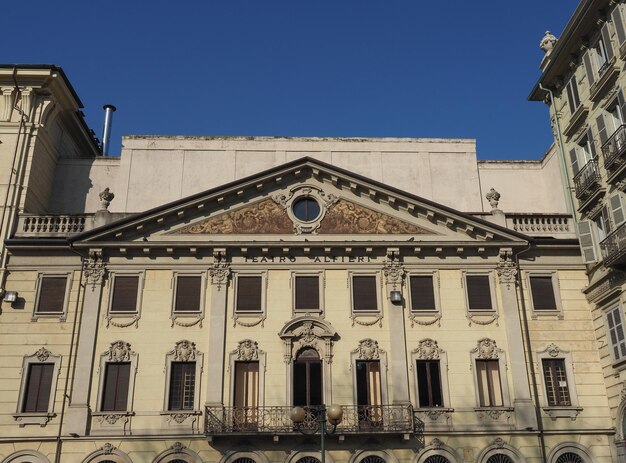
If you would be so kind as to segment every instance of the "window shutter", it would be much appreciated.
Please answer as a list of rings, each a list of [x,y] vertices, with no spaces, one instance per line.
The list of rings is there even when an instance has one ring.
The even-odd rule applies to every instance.
[[[577,155],[576,150],[574,147],[573,149],[571,149],[569,153],[570,157],[572,172],[573,172],[573,176],[576,176],[580,170],[578,163],[578,159]]]
[[[54,369],[54,364],[50,363],[37,364],[29,364],[27,382],[24,403],[22,408],[22,412],[48,412],[49,403]]]
[[[531,276],[530,281],[531,291],[534,310],[557,310],[557,306],[555,298],[553,285],[551,276]]]
[[[174,311],[179,312],[195,312],[200,311],[201,299],[200,301],[201,291],[202,276],[178,276],[176,282],[176,294]]]
[[[613,50],[608,27],[608,22],[606,22],[601,29],[601,33],[604,44],[606,55],[607,62],[612,60],[614,56]]]
[[[237,280],[237,296],[236,311],[241,312],[262,312],[262,276],[239,276]]]
[[[590,52],[591,54],[592,50],[588,49],[583,56],[583,61],[586,74],[588,79],[589,85],[589,87],[593,85],[596,79],[591,60]]]
[[[618,49],[626,40],[626,30],[624,24],[623,17],[621,9],[621,5],[618,4],[613,10],[611,14],[613,24],[615,28],[616,35],[618,43]]]
[[[608,139],[606,129],[606,125],[604,119],[604,117],[601,113],[596,119],[598,130],[600,142],[601,145],[605,145],[604,144],[607,140]]]
[[[434,293],[433,277],[430,275],[414,275],[409,278],[411,297],[411,311],[435,311],[436,307]]]
[[[67,277],[42,277],[37,310],[38,313],[62,313],[64,308],[64,302],[67,283]]]
[[[596,253],[592,233],[591,221],[578,221],[578,231],[582,257],[583,257],[584,263],[588,263],[597,261]]]
[[[110,312],[135,312],[137,309],[137,301],[139,277],[137,276],[115,276],[114,280],[113,297]]]
[[[617,98],[619,106],[621,110],[621,118],[626,119],[626,101],[623,94],[622,90],[619,90],[617,94]],[[622,123],[626,123],[626,120],[624,120],[623,119]]]
[[[467,275],[466,277],[468,302],[470,311],[489,311],[493,310],[491,296],[489,276],[483,275]]]
[[[352,283],[353,307],[353,311],[378,311],[378,305],[376,283],[376,276],[353,276]]]
[[[123,362],[121,363],[107,363],[104,383],[104,387],[102,403],[102,411],[126,411],[128,402],[128,394],[130,375],[130,362]]]
[[[596,158],[596,152],[592,129],[589,127],[587,131],[587,137],[589,145],[591,157],[594,159]]]
[[[295,281],[295,310],[320,310],[319,296],[320,292],[319,280],[319,276],[296,276]]]
[[[566,86],[569,106],[571,114],[574,114],[580,103],[577,87],[576,81],[576,77],[577,76],[573,75]]]
[[[619,193],[610,197],[609,201],[610,205],[613,222],[613,230],[623,223],[626,219],[624,215],[621,195]]]

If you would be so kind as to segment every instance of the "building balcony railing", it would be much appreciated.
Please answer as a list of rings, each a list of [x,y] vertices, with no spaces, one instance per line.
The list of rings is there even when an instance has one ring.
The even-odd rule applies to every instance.
[[[605,169],[610,173],[614,171],[619,166],[623,164],[626,159],[626,125],[621,125],[616,131],[603,145],[601,149],[603,156]]]
[[[604,265],[607,266],[618,265],[626,263],[626,223],[625,222],[605,238],[600,244]]]
[[[20,237],[65,237],[69,235],[80,233],[93,228],[93,215],[37,215],[21,214],[18,219],[18,224],[15,236]]]
[[[507,227],[516,231],[533,236],[549,236],[563,238],[576,238],[571,215],[565,214],[507,214],[506,219]]]
[[[206,407],[205,432],[208,436],[241,434],[298,434],[302,431],[314,431],[318,425],[317,419],[320,407],[305,407],[306,417],[302,424],[295,425],[291,420],[290,415],[292,407],[278,406],[266,406],[264,407]],[[336,434],[353,434],[360,433],[367,434],[390,433],[423,435],[423,422],[415,416],[412,405],[382,405],[380,406],[343,406],[343,419],[336,429]]]
[[[597,159],[593,159],[588,162],[582,168],[574,178],[575,190],[576,197],[581,200],[600,187],[600,176]]]

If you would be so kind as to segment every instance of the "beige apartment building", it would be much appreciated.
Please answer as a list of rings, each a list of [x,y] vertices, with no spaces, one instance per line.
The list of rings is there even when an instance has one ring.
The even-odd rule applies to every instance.
[[[606,358],[611,345],[602,330],[601,309],[587,301],[588,280],[567,201],[558,149],[552,148],[538,161],[477,161],[475,140],[451,139],[125,136],[120,157],[104,157],[79,112],[81,104],[64,73],[55,66],[0,66],[0,167],[3,197],[0,332],[0,462],[153,463],[427,463],[616,462],[622,432],[614,416],[620,391],[607,393],[606,382],[619,381]],[[324,425],[328,433],[322,442],[320,420],[336,411],[331,405],[341,406],[342,420]],[[291,420],[294,407],[304,415]]]

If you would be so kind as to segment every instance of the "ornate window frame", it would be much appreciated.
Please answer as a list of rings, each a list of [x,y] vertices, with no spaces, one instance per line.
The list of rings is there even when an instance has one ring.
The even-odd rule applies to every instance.
[[[311,457],[321,461],[321,453],[319,449],[317,450],[292,450],[292,451],[285,461],[285,463],[298,463],[302,458]],[[325,459],[327,463],[336,463],[331,453],[326,450]]]
[[[488,325],[498,320],[499,316],[498,303],[496,295],[496,281],[494,271],[488,270],[462,270],[462,284],[464,291],[466,315],[471,324],[472,322],[481,325]],[[467,279],[468,276],[486,276],[489,278],[490,294],[492,310],[470,310],[469,301]]]
[[[268,277],[268,271],[238,270],[233,272],[233,298],[232,315],[234,323],[245,327],[250,327],[258,325],[264,326],[264,322],[267,317],[267,299]],[[261,312],[238,312],[237,309],[238,287],[238,278],[247,276],[254,276],[261,277]]]
[[[429,270],[407,268],[406,282],[408,298],[408,315],[412,328],[416,324],[422,326],[428,326],[437,323],[439,327],[442,316],[440,294],[440,278],[439,271],[435,269]],[[432,276],[435,305],[435,310],[431,311],[413,311],[412,306],[411,288],[410,279],[413,276]]]
[[[366,338],[359,341],[358,347],[350,352],[350,360],[351,358],[350,368],[352,371],[353,395],[353,404],[358,407],[357,398],[357,384],[356,363],[358,360],[373,361],[378,360],[380,365],[381,395],[382,405],[389,405],[388,390],[387,371],[388,367],[386,351],[380,348],[377,341],[370,338]]]
[[[97,399],[95,410],[92,414],[96,418],[99,425],[94,430],[95,434],[99,431],[98,427],[102,428],[103,431],[108,432],[114,431],[125,435],[130,433],[130,417],[134,415],[133,409],[134,391],[137,368],[138,356],[136,352],[132,351],[130,343],[120,340],[111,343],[107,350],[103,352],[100,356],[99,368],[97,373],[99,376]],[[122,362],[130,362],[127,406],[125,411],[102,411],[102,404],[105,386],[106,366],[110,363],[119,363]]]
[[[113,461],[116,463],[132,463],[132,461],[127,454],[119,450],[111,444],[107,442],[99,449],[91,453],[84,459],[82,463],[99,463],[109,461]]]
[[[547,271],[527,270],[525,273],[525,280],[527,289],[529,304],[531,308],[531,317],[534,319],[544,316],[558,316],[559,320],[564,318],[561,298],[560,295],[560,284],[558,276],[558,271]],[[552,287],[556,304],[556,309],[552,310],[535,310],[532,293],[531,280],[534,277],[551,277],[552,281]]]
[[[174,271],[172,277],[171,283],[172,291],[171,314],[170,317],[172,321],[170,326],[179,325],[177,326],[188,327],[199,324],[200,329],[205,316],[206,304],[207,272],[181,271]],[[200,298],[200,303],[199,310],[193,312],[175,311],[175,308],[179,277],[201,277]]]
[[[43,346],[33,354],[23,358],[21,373],[21,381],[16,412],[13,416],[18,423],[20,427],[31,424],[37,424],[43,427],[55,416],[54,409],[57,387],[57,383],[61,366],[61,355],[54,355]],[[40,364],[43,363],[53,363],[53,372],[50,389],[49,404],[46,412],[23,412],[24,402],[26,398],[26,391],[29,373],[29,368],[31,364]]]
[[[43,454],[37,451],[33,450],[21,450],[11,454],[2,461],[4,463],[50,463],[49,459]]]
[[[294,231],[297,235],[306,234],[315,234],[319,228],[329,208],[340,199],[333,194],[327,194],[318,186],[307,184],[293,186],[286,192],[282,192],[272,196],[272,200],[284,208],[289,218],[294,223]],[[320,210],[319,215],[314,219],[310,221],[303,221],[296,217],[293,211],[293,204],[300,199],[309,197],[318,203]]]
[[[302,315],[306,315],[317,314],[323,318],[325,313],[325,288],[326,286],[325,271],[323,270],[312,271],[296,270],[291,272],[290,284],[292,292],[292,316],[294,317]],[[319,309],[315,311],[296,310],[296,278],[304,276],[317,276],[319,279]]]
[[[447,458],[452,463],[461,463],[463,460],[453,448],[445,444],[439,438],[433,438],[430,443],[414,456],[412,463],[425,463],[428,458],[434,456],[441,456]]]
[[[351,269],[348,273],[348,284],[350,300],[350,317],[352,321],[352,327],[356,324],[364,326],[371,326],[377,323],[382,327],[383,309],[383,291],[384,293],[383,281],[379,271],[352,271]],[[377,304],[377,311],[355,311],[354,308],[353,285],[353,277],[368,276],[376,278]]]
[[[432,424],[450,426],[451,413],[455,410],[450,407],[450,393],[448,379],[448,363],[447,352],[439,347],[437,341],[430,338],[424,338],[418,342],[418,346],[411,351],[411,368],[413,375],[415,398],[415,402],[418,406],[415,409],[415,411],[428,417]],[[442,399],[443,403],[443,407],[419,407],[419,380],[416,365],[417,360],[438,360],[440,373]]]
[[[143,294],[145,279],[145,271],[110,271],[108,281],[108,292],[107,313],[106,317],[107,321],[107,326],[112,325],[116,327],[128,327],[134,325],[138,328],[138,322],[141,317]],[[136,306],[135,311],[123,312],[111,312],[111,306],[112,306],[116,277],[123,277],[126,276],[138,276],[137,295]],[[130,318],[130,322],[118,322],[112,320],[116,319],[123,319],[126,318]]]
[[[180,442],[175,442],[170,448],[162,452],[155,458],[153,463],[168,463],[174,460],[181,460],[187,463],[203,463],[203,461],[197,453],[188,448]]]
[[[500,419],[500,414],[490,413],[493,411],[512,411],[510,406],[511,402],[509,391],[506,356],[505,352],[498,347],[495,340],[488,338],[482,338],[477,341],[477,346],[470,351],[471,367],[473,374],[474,385],[476,402],[477,406],[474,410],[480,413],[488,415],[493,419]],[[478,378],[475,365],[477,360],[497,360],[501,385],[503,406],[492,406],[484,407],[480,405],[480,400]]]
[[[264,407],[265,391],[266,352],[258,348],[258,343],[250,339],[245,339],[237,343],[237,347],[229,353],[230,388],[229,404],[232,408],[234,406],[235,386],[235,376],[236,372],[235,363],[238,361],[257,361],[259,365],[258,402],[259,407]]]
[[[161,414],[162,418],[162,428],[170,431],[186,433],[197,431],[201,413],[200,401],[201,393],[201,385],[203,366],[203,358],[204,354],[197,350],[195,343],[185,339],[175,342],[174,349],[166,353],[164,366],[165,380],[163,407]],[[193,410],[168,410],[169,403],[171,380],[171,365],[175,362],[195,362],[194,406]]]
[[[398,460],[391,449],[384,449],[375,447],[377,448],[367,448],[353,452],[348,462],[349,463],[360,463],[366,458],[372,456],[376,456],[381,458],[387,463],[398,463]]]
[[[487,463],[490,457],[500,454],[507,456],[515,463],[526,463],[526,460],[523,454],[514,447],[505,442],[502,438],[497,438],[489,445],[483,449],[476,461],[479,463]]]
[[[586,463],[591,463],[595,461],[591,453],[587,448],[582,445],[575,442],[563,442],[556,445],[550,452],[547,460],[551,463],[555,463],[562,454],[570,452],[574,453],[581,457]]]
[[[219,463],[233,463],[241,458],[247,458],[251,459],[257,463],[270,463],[264,452],[258,452],[253,450],[247,449],[239,450],[228,452],[223,456]]]
[[[74,271],[52,271],[50,272],[43,272],[38,274],[36,285],[36,295],[31,318],[31,321],[36,321],[39,319],[57,319],[60,321],[66,321],[68,311],[70,295],[73,283]],[[46,277],[66,277],[66,286],[64,296],[63,308],[61,312],[52,313],[46,312],[38,312],[42,287],[42,280]]]
[[[544,406],[542,408],[553,420],[566,417],[575,420],[578,415],[583,409],[579,405],[574,378],[573,365],[573,360],[571,352],[561,349],[552,342],[542,351],[536,353],[538,365],[538,370],[541,380]],[[559,359],[564,361],[565,368],[571,405],[569,406],[549,406],[547,400],[547,394],[543,364],[543,359],[555,360]]]

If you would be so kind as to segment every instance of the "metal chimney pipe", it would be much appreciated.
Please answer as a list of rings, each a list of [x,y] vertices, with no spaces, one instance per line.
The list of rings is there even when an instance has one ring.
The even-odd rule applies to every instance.
[[[108,156],[109,153],[110,139],[112,124],[112,114],[116,111],[116,107],[112,105],[108,104],[103,106],[105,113],[103,132],[102,139],[102,156]]]

